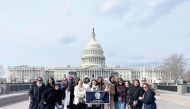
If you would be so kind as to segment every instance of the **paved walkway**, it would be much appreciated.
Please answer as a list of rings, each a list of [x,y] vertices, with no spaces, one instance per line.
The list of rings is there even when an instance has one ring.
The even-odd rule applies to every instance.
[[[189,109],[190,109],[190,94],[179,94],[175,92],[165,91],[158,90],[156,91],[157,97],[157,98],[161,100],[162,101],[169,102],[175,104],[181,105],[184,106],[189,107]]]
[[[0,95],[0,108],[1,109],[1,107],[2,107],[13,104],[13,103],[17,103],[23,101],[28,100],[28,96],[27,92],[18,92],[20,93],[17,92],[15,93],[8,94],[2,95]]]
[[[157,100],[156,101],[157,105],[157,109],[190,109],[190,94],[186,94],[184,95],[178,94],[174,92],[161,91],[157,91],[157,97],[156,95]],[[3,107],[0,108],[1,109],[28,109],[29,105],[29,100],[25,101],[23,101],[18,103]]]
[[[25,101],[24,101],[14,104],[8,106],[2,107],[0,109],[29,109],[29,100]]]
[[[190,107],[184,106],[179,104],[173,103],[167,101],[163,101],[159,99],[158,98],[156,102],[157,104],[157,109],[190,109]]]
[[[173,103],[167,101],[163,101],[159,99],[158,98],[156,102],[157,104],[157,109],[190,109],[190,107],[184,106],[179,104]],[[29,101],[28,100],[26,101],[20,102],[15,104],[3,107],[0,108],[1,109],[28,109],[29,105]]]
[[[4,98],[9,97],[15,96],[28,93],[28,91],[21,91],[23,92],[18,92],[7,94],[0,94],[0,99]]]

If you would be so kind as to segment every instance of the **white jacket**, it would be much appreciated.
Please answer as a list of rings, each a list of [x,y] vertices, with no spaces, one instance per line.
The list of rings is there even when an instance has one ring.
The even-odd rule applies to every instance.
[[[75,95],[73,103],[74,104],[76,105],[79,104],[79,98],[83,98],[85,101],[85,95],[86,89],[84,87],[80,88],[79,87],[79,86],[75,86],[74,93],[74,97]]]
[[[67,88],[65,91],[65,96],[64,105],[64,109],[67,109],[67,105],[69,105],[70,99],[70,90],[69,92]]]

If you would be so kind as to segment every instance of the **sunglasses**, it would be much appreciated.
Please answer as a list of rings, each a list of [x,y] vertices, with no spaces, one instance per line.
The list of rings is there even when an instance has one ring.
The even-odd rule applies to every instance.
[[[147,87],[142,87],[145,88],[149,88]]]
[[[44,81],[42,80],[36,80],[39,81]]]

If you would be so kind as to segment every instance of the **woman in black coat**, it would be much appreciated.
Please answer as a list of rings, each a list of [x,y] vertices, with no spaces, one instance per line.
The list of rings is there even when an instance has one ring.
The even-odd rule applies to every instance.
[[[33,82],[29,90],[30,103],[29,108],[30,109],[38,109],[38,106],[41,100],[41,97],[42,93],[46,90],[45,83],[44,85],[42,77],[38,77],[36,80],[36,82]]]
[[[143,103],[140,99],[139,101],[139,97],[142,97],[144,93],[143,89],[142,88],[141,86],[140,88],[140,83],[138,79],[135,79],[133,82],[133,89],[132,87],[129,100],[129,104],[131,108],[132,109],[142,109]]]
[[[60,86],[59,84],[55,84],[54,87],[55,88],[50,88],[45,91],[42,95],[42,99],[40,105],[39,104],[39,109],[55,109],[55,106],[57,102],[59,104],[59,108],[61,109],[62,108],[62,104],[61,99],[62,101]]]
[[[126,93],[126,109],[129,109],[130,108],[129,103],[130,98],[131,94],[130,96],[131,90],[131,84],[129,80],[128,79],[125,83]]]
[[[46,86],[46,89],[53,88],[55,84],[55,81],[53,77],[49,77],[51,78],[48,78]]]
[[[155,97],[155,92],[151,90],[149,84],[145,83],[143,84],[143,88],[145,92],[143,97],[139,97],[139,99],[143,101],[144,105],[144,109],[157,109],[157,107],[155,101],[156,100]]]
[[[118,78],[116,87],[117,91],[118,102],[117,100],[116,105],[116,109],[125,109],[126,97],[126,90],[125,86],[123,82],[123,79],[122,78]]]

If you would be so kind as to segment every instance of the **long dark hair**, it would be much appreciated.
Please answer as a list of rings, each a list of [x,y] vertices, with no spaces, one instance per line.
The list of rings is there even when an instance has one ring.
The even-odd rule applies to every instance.
[[[134,83],[136,80],[139,84],[137,87],[140,87],[140,82],[138,79],[134,79],[133,81],[133,85],[135,88]]]
[[[101,76],[97,78],[97,84],[100,88],[102,90],[104,85],[104,81],[103,76],[102,78]]]
[[[92,82],[95,81],[96,83],[96,87],[97,85],[97,81],[98,80],[94,79],[92,81],[91,79],[90,89],[92,86]]]
[[[122,78],[118,78],[117,82],[117,86],[120,86],[119,81],[120,79],[122,83],[122,86],[124,86],[124,83]]]
[[[69,77],[68,82],[68,86],[70,91],[74,91],[74,88],[76,84],[74,78],[73,77]]]
[[[114,77],[115,78],[113,75],[109,77],[109,81],[112,83],[114,82],[110,80]]]
[[[154,89],[149,85],[151,84],[145,83],[144,82],[142,86],[146,85],[148,88],[148,90],[152,91],[155,96],[155,92]]]
[[[128,84],[130,89],[131,85],[130,80],[126,80],[125,83],[126,85],[126,81]],[[125,87],[126,87],[127,86],[125,86]]]
[[[52,81],[52,85],[55,85],[55,81],[53,77],[49,77],[47,80],[47,86],[51,86],[49,82],[49,79],[53,80]]]

